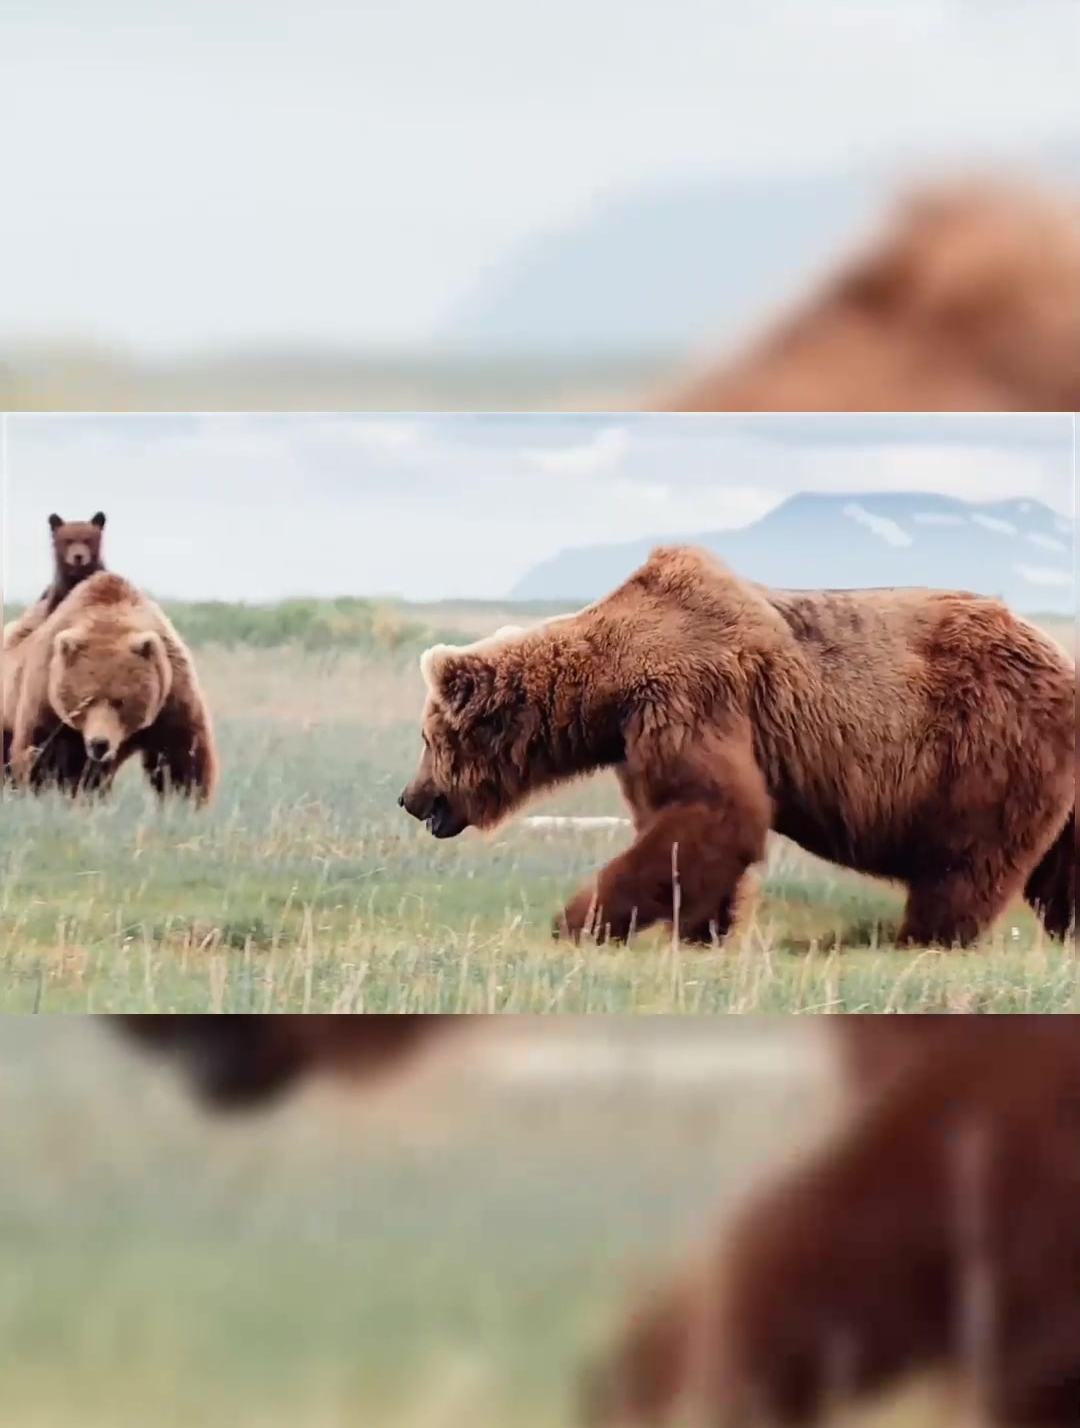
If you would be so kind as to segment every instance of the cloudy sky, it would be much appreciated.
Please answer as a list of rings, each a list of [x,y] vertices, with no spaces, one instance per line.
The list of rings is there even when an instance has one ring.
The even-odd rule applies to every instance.
[[[107,563],[161,597],[267,600],[293,594],[401,595],[409,598],[502,597],[533,564],[568,546],[698,534],[750,523],[792,493],[807,490],[859,493],[884,490],[938,492],[976,501],[1033,496],[1073,516],[1073,424],[1068,416],[564,416],[14,416],[6,418],[4,589],[12,600],[36,596],[49,578],[48,513],[86,519],[100,506],[108,514]]]
[[[0,336],[76,335],[157,351],[230,340],[424,342],[491,263],[528,238],[572,224],[606,197],[642,185],[691,176],[809,176],[857,167],[998,154],[1029,155],[1077,138],[1080,12],[1074,0],[615,0],[551,0],[527,7],[489,0],[379,0],[333,6],[302,0],[187,0],[170,8],[129,0],[0,0],[0,140],[3,180],[0,270],[20,278],[0,286]]]

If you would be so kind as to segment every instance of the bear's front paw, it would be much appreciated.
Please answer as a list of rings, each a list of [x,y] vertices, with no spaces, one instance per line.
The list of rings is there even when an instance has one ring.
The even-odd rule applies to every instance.
[[[554,921],[551,933],[556,940],[565,939],[577,944],[584,938],[594,941],[597,945],[626,942],[630,934],[632,918],[623,918],[598,905],[596,890],[587,887],[574,896]]]
[[[591,888],[586,888],[575,894],[554,920],[552,928],[552,936],[557,940],[568,940],[576,944],[584,937],[592,936],[596,923],[597,908],[595,891]]]

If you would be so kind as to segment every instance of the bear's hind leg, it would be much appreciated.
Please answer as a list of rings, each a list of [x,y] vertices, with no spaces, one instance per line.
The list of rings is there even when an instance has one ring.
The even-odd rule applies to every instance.
[[[1020,891],[1023,883],[1023,874],[998,863],[982,868],[982,876],[976,877],[969,868],[961,868],[933,877],[925,877],[911,882],[904,915],[897,939],[899,946],[969,947],[977,942]]]
[[[1024,889],[1024,897],[1040,919],[1047,934],[1053,938],[1063,940],[1076,930],[1077,885],[1080,880],[1080,842],[1074,810],[1060,834],[1029,877]]]

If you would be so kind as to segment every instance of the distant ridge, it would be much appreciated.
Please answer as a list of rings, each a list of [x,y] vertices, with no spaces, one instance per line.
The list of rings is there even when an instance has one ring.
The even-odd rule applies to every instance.
[[[998,596],[1023,613],[1075,614],[1076,602],[1072,522],[1040,501],[1026,498],[989,502],[969,502],[941,495],[878,492],[865,494],[801,494],[791,497],[753,524],[738,528],[566,549],[530,569],[508,594],[514,601],[589,601],[607,592],[633,571],[656,544],[683,541],[707,547],[747,578],[786,588],[854,588],[891,585],[966,589]]]

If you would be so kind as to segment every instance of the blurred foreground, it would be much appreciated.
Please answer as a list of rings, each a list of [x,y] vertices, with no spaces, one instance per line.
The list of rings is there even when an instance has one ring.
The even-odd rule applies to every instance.
[[[748,315],[726,314],[726,337],[700,341],[698,357],[665,342],[614,340],[588,351],[573,337],[570,311],[564,341],[533,347],[527,335],[455,346],[379,352],[359,341],[353,350],[257,344],[153,361],[97,343],[4,344],[0,335],[0,408],[22,411],[488,410],[875,411],[1071,411],[1080,406],[1080,210],[1075,192],[963,176],[933,187],[919,186],[885,206],[868,232],[851,233],[822,260],[808,253],[793,275],[781,266]],[[670,257],[652,249],[648,265],[626,264],[626,290],[615,307],[630,310],[661,280]],[[555,285],[548,304],[570,301]],[[733,262],[720,242],[714,262]]]
[[[875,1392],[866,1409],[825,1416],[830,1428],[977,1428],[952,1383],[894,1376],[940,1357],[975,1371],[975,1384],[1017,1409],[1006,1421],[1030,1423],[1033,1389],[1049,1424],[1069,1426],[1078,1362],[1075,1096],[1080,1085],[1074,1020],[971,1018],[702,1018],[478,1019],[435,1037],[381,1080],[302,1075],[279,1100],[215,1115],[191,1097],[191,1082],[137,1053],[108,1020],[0,1021],[0,1149],[5,1165],[2,1365],[5,1421],[16,1425],[359,1425],[581,1426],[584,1383],[604,1425],[661,1420],[610,1416],[614,1384],[641,1408],[671,1368],[690,1389],[700,1341],[700,1387],[730,1402],[729,1349],[771,1394],[787,1392],[788,1422],[817,1399],[816,1381]],[[250,1018],[238,1041],[220,1018],[192,1018],[182,1030],[190,1069],[223,1037],[249,1062],[265,1037],[359,1043],[371,1036],[369,1019]],[[654,1317],[652,1290],[663,1285],[689,1315],[670,1337],[667,1290]],[[720,1275],[714,1233],[734,1212],[740,1217]],[[800,1162],[832,1125],[849,1128],[809,1166]],[[717,1319],[721,1283],[734,1289],[737,1318]],[[970,1251],[986,1254],[978,1281],[966,1281]]]
[[[627,1299],[697,1240],[761,1167],[812,1134],[828,1115],[828,1078],[815,1035],[795,1023],[678,1024],[665,1018],[489,1022],[483,1036],[452,1041],[367,1096],[319,1081],[252,1118],[209,1117],[170,1075],[107,1034],[102,1019],[0,1020],[0,1151],[5,1167],[1,1360],[5,1424],[140,1428],[162,1425],[482,1425],[570,1425],[581,1356],[610,1337]]]

